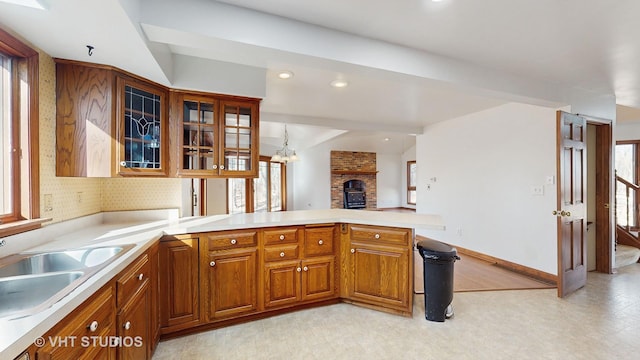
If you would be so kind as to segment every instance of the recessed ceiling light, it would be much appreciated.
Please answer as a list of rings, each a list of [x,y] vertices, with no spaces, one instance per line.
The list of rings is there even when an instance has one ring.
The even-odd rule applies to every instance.
[[[292,78],[294,74],[290,71],[280,71],[277,76],[281,79],[288,79]]]
[[[0,2],[2,2],[19,5],[38,9],[45,10],[46,10],[46,4],[41,0],[0,0]]]
[[[349,84],[347,81],[343,80],[335,80],[331,82],[330,85],[337,88],[343,88],[348,86]]]

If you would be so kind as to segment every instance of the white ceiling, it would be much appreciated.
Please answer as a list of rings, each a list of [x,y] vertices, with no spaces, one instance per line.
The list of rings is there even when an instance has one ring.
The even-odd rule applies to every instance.
[[[16,32],[52,56],[113,65],[167,85],[202,89],[201,85],[191,84],[177,68],[178,58],[205,72],[219,61],[266,69],[261,114],[261,142],[266,145],[278,146],[282,140],[283,124],[287,122],[291,145],[300,149],[331,139],[354,150],[401,152],[410,146],[425,125],[515,101],[551,106],[567,105],[567,94],[576,89],[601,94],[615,94],[617,103],[625,106],[619,114],[619,120],[640,120],[640,60],[639,23],[640,0],[549,0],[527,1],[499,0],[445,0],[441,2],[426,0],[259,0],[47,0],[48,10],[37,10],[0,2],[0,26]],[[331,88],[328,83],[337,78],[346,79],[350,85],[342,89]],[[295,76],[287,81],[276,78],[277,71],[291,70]],[[212,81],[208,90],[219,91],[222,85]],[[95,45],[94,56],[88,56],[86,44]]]

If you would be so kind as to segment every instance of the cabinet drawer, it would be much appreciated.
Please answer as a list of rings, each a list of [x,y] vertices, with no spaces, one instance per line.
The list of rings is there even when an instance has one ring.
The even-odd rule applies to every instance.
[[[117,289],[116,298],[117,306],[120,307],[128,301],[128,299],[134,295],[140,287],[146,283],[147,279],[150,279],[150,265],[148,255],[145,254],[140,257],[130,266],[130,270],[128,271],[116,281],[116,291]]]
[[[290,243],[294,243],[298,242],[298,228],[280,228],[282,229],[263,230],[264,241],[265,245],[275,244]]]
[[[269,247],[264,249],[264,257],[267,262],[273,261],[286,260],[291,260],[298,259],[299,255],[299,245],[284,245],[282,246],[277,246]]]
[[[206,236],[209,250],[213,250],[235,248],[257,246],[257,232],[253,231],[249,232],[241,232],[229,233],[209,234]]]
[[[334,254],[334,227],[321,227],[319,228],[315,228],[305,229],[304,252],[306,257],[324,255],[330,255]]]
[[[407,230],[399,228],[392,228],[363,225],[350,225],[351,235],[351,239],[354,240],[381,242],[393,244],[406,245],[409,243],[410,232]]]

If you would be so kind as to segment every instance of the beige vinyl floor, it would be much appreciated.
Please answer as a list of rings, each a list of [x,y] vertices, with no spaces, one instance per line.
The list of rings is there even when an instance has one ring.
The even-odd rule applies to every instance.
[[[638,359],[640,350],[640,263],[619,269],[615,275],[589,273],[587,286],[563,300],[556,297],[556,289],[467,292],[454,294],[455,316],[443,323],[425,321],[423,297],[416,295],[414,302],[414,313],[412,318],[391,315],[346,304],[340,304],[295,312],[248,323],[161,342],[158,347],[153,359],[348,359]]]

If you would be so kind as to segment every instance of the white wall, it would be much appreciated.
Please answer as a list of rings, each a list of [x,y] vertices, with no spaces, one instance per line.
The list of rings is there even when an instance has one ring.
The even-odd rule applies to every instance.
[[[331,208],[330,177],[330,159],[331,143],[327,142],[298,152],[301,160],[293,164],[292,169],[293,176],[287,178],[288,184],[291,186],[292,192],[296,196],[293,200],[293,207],[288,210],[325,209]]]
[[[406,166],[403,166],[400,155],[388,154],[378,154],[376,156],[376,165],[378,172],[376,181],[377,189],[377,208],[393,208],[402,206],[401,200],[402,198],[401,194],[403,193],[401,185],[402,173],[406,171]]]
[[[634,122],[632,123],[617,123],[615,130],[615,141],[628,140],[636,140],[640,139],[640,122]]]
[[[408,161],[416,161],[416,146],[412,146],[412,147],[403,153],[401,159],[402,165],[404,170],[402,173],[400,185],[401,189],[401,201],[402,207],[411,208],[415,209],[416,205],[407,203],[407,190],[406,192],[407,176],[406,165]]]
[[[288,167],[287,181],[290,194],[294,194],[294,199],[287,202],[290,210],[321,209],[329,209],[331,205],[331,185],[330,162],[330,151],[335,150],[353,151],[339,146],[335,140],[326,142],[298,152],[301,160]],[[377,179],[377,207],[400,207],[402,203],[401,195],[403,191],[402,178],[401,174],[406,167],[402,163],[400,154],[386,154],[376,153],[376,164],[378,172]]]
[[[227,179],[206,179],[207,193],[207,215],[212,215],[227,214]]]
[[[418,136],[416,150],[418,169],[417,196],[417,212],[440,214],[447,227],[445,231],[428,231],[417,228],[417,233],[552,274],[557,274],[556,218],[550,214],[556,203],[556,185],[544,185],[547,176],[556,174],[556,109],[513,103],[425,127],[424,135]],[[544,196],[532,195],[531,186],[543,186]]]

